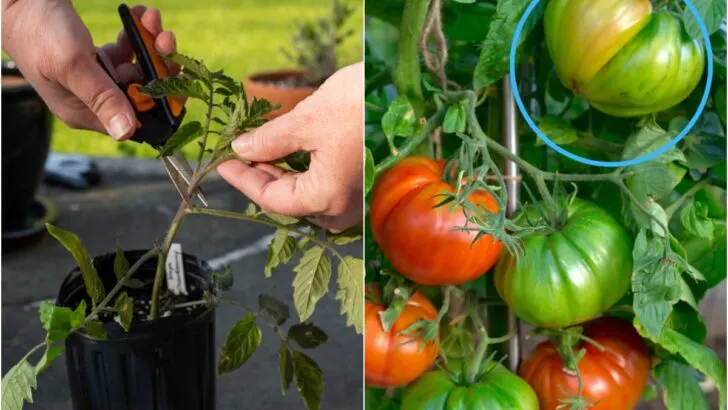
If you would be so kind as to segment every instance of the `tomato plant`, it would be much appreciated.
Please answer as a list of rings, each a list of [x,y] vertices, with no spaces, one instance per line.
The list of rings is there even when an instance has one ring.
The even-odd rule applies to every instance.
[[[380,177],[373,189],[370,210],[371,230],[382,251],[399,273],[417,283],[428,285],[462,284],[473,280],[490,269],[497,260],[503,245],[489,235],[476,239],[477,232],[459,229],[469,224],[462,204],[452,207],[436,205],[445,198],[442,194],[453,193],[456,188],[444,180],[444,164],[425,157],[408,157],[399,162]],[[483,191],[473,191],[468,198],[473,205],[486,208],[492,212],[497,212],[498,205],[490,193]]]
[[[461,361],[453,360],[447,363],[446,368],[428,372],[407,388],[402,397],[402,410],[427,409],[438,410],[473,409],[477,408],[497,410],[532,410],[538,408],[538,400],[534,391],[525,381],[507,370],[503,365],[492,363],[471,381],[467,380],[465,364]]]
[[[385,330],[381,323],[380,316],[385,310],[384,306],[371,301],[365,302],[365,330],[367,334],[365,342],[365,379],[367,385],[381,387],[396,387],[408,384],[429,369],[433,365],[438,354],[438,349],[434,342],[424,342],[415,336],[403,334],[409,327],[421,319],[432,320],[436,317],[437,311],[431,303],[420,293],[414,293],[406,302],[390,329]]]
[[[366,1],[366,166],[367,216],[366,281],[408,294],[425,285],[439,289],[434,318],[415,321],[409,329],[441,346],[438,363],[464,362],[467,384],[457,384],[443,368],[426,373],[407,387],[384,392],[389,407],[443,408],[444,392],[464,395],[499,389],[497,381],[486,378],[473,385],[477,371],[501,361],[511,373],[517,370],[522,350],[519,321],[535,327],[534,334],[553,340],[549,364],[560,360],[573,374],[562,383],[582,382],[562,395],[552,389],[553,406],[586,410],[594,398],[613,410],[636,406],[648,375],[667,409],[708,408],[700,381],[714,382],[721,410],[726,408],[726,371],[717,353],[725,348],[724,342],[709,338],[700,303],[716,286],[725,286],[726,132],[726,75],[725,4],[717,1],[693,2],[712,46],[708,48],[699,23],[685,2],[637,0],[480,0],[472,2],[450,0]],[[633,346],[648,346],[655,359],[637,355],[628,387],[613,381],[601,382],[594,366],[615,358],[610,349],[629,356],[616,340],[594,330],[618,314]],[[554,143],[583,158],[605,162],[634,160],[671,145],[662,156],[624,167],[596,167],[560,154],[539,138],[531,123]],[[397,316],[402,300],[383,305],[382,322],[392,324]],[[493,241],[501,243],[499,261],[489,270]],[[681,141],[672,141],[695,117],[694,126]],[[588,342],[592,336],[605,344],[605,353]],[[629,403],[616,404],[623,391],[629,395]],[[536,379],[528,378],[535,391],[544,394]],[[706,108],[695,115],[707,92]],[[539,347],[533,355],[545,355],[547,347]],[[511,45],[515,42],[515,61],[511,61]],[[712,61],[714,70],[710,79],[707,68]],[[523,104],[515,105],[515,92]]]
[[[575,198],[567,207],[563,225],[549,232],[532,234],[523,238],[523,254],[519,257],[512,254],[504,254],[493,273],[498,292],[519,318],[531,324],[543,327],[566,327],[592,319],[617,302],[629,290],[632,270],[632,239],[624,228],[612,217],[593,203]],[[539,216],[533,206],[523,209],[522,217],[535,219]]]
[[[647,382],[651,366],[651,358],[646,344],[630,323],[616,318],[603,317],[584,325],[584,333],[591,341],[577,341],[576,346],[569,346],[565,348],[577,350],[584,349],[585,354],[578,364],[583,386],[583,399],[592,404],[588,409],[597,410],[632,409],[637,405]],[[579,383],[574,373],[565,363],[555,344],[549,340],[537,346],[521,365],[519,373],[535,390],[542,410],[555,410],[571,395],[576,395]]]

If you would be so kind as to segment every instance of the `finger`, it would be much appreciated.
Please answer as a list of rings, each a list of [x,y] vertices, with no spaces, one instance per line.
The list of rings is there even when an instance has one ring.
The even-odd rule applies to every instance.
[[[122,47],[117,42],[116,44],[112,43],[108,43],[102,46],[101,48],[114,66],[127,62],[131,62],[133,58],[133,54],[132,50],[130,46],[126,47]]]
[[[163,31],[156,37],[155,42],[155,47],[157,52],[164,55],[171,54],[176,51],[176,39],[174,33],[167,31]]]
[[[107,132],[116,140],[128,139],[134,131],[135,117],[133,109],[123,93],[95,60],[91,56],[77,60],[73,67],[69,70],[69,74],[63,78],[64,86],[81,100],[97,118]]]
[[[236,160],[231,160],[220,165],[217,170],[221,177],[265,210],[293,216],[303,216],[315,213],[312,209],[307,208],[306,201],[302,200],[298,186],[299,175],[291,174],[284,174],[279,179],[265,171],[245,164]]]
[[[281,178],[286,172],[286,171],[274,165],[265,163],[256,163],[252,165],[252,167],[267,173],[275,178]]]
[[[139,65],[131,63],[124,63],[116,67],[116,71],[121,83],[123,84],[140,81],[143,77],[143,74]]]
[[[155,8],[150,8],[145,10],[140,17],[141,24],[149,31],[153,38],[158,36],[163,30],[162,25],[162,19],[161,14],[159,10]]]
[[[299,121],[297,116],[293,113],[289,113],[264,124],[248,133],[242,135],[233,141],[232,148],[239,156],[245,159],[256,162],[269,162],[283,157],[289,154],[299,151],[306,150],[305,142],[298,138],[296,131],[299,127]]]

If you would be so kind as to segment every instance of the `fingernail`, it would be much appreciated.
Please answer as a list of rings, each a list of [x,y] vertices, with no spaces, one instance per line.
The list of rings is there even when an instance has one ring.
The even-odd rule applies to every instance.
[[[234,140],[232,144],[232,148],[238,155],[243,156],[250,150],[251,146],[251,139],[246,136],[241,136]]]
[[[120,140],[132,132],[133,127],[132,123],[126,114],[116,114],[111,120],[109,124],[108,130],[112,138],[116,140]]]

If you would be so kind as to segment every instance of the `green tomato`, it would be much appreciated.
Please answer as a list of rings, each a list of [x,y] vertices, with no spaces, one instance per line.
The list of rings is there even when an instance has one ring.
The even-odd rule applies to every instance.
[[[523,252],[519,258],[505,251],[496,266],[494,280],[499,294],[518,317],[527,323],[540,327],[555,328],[566,327],[593,319],[617,302],[630,288],[632,269],[632,239],[623,226],[604,210],[592,203],[581,199],[574,199],[566,210],[566,223],[549,233],[535,233],[523,238]],[[538,211],[531,205],[524,208],[523,212],[529,220],[534,220]]]
[[[450,359],[448,367],[450,371],[440,369],[426,373],[408,387],[403,395],[401,410],[535,410],[539,408],[538,399],[534,391],[524,380],[510,372],[500,364],[494,364],[472,383],[466,381],[464,375],[464,366],[462,362]]]
[[[622,117],[636,117],[669,109],[686,99],[698,84],[703,73],[705,56],[702,44],[697,40],[691,39],[685,31],[679,18],[663,11],[653,13],[650,0],[551,0],[545,10],[544,21],[546,43],[557,73],[565,86],[588,100],[591,106],[607,114]]]

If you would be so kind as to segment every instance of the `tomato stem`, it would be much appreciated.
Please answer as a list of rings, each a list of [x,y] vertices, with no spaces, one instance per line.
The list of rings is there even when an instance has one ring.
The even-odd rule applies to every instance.
[[[466,369],[466,381],[473,384],[479,375],[482,363],[485,358],[490,341],[487,331],[478,311],[478,305],[474,303],[471,307],[470,315],[478,334],[478,344],[475,352],[471,360]]]
[[[425,20],[429,10],[430,0],[413,0],[405,2],[399,33],[400,37],[398,43],[398,53],[393,75],[394,82],[399,94],[407,97],[414,108],[417,118],[424,116],[424,110],[423,95],[421,85],[421,73],[419,53],[419,43],[422,33]]]

